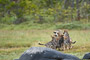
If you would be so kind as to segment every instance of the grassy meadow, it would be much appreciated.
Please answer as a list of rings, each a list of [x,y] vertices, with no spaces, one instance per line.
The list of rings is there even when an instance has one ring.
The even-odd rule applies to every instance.
[[[16,58],[19,58],[24,51],[29,48],[35,46],[39,46],[38,44],[39,42],[44,43],[46,43],[51,40],[51,35],[53,35],[53,31],[54,31],[53,29],[49,30],[51,29],[47,30],[49,29],[43,30],[37,30],[31,29],[33,30],[0,30],[0,60],[12,60]],[[74,47],[72,49],[64,51],[60,51],[62,52],[71,54],[76,56],[80,58],[82,58],[85,53],[90,52],[90,30],[69,30],[70,37],[71,37],[73,41],[77,41],[76,44],[73,44]],[[39,47],[43,47],[45,46],[41,46]]]
[[[74,45],[73,43],[73,48],[69,50],[61,51],[59,52],[61,52],[74,55],[80,58],[81,59],[85,53],[90,52],[90,0],[0,0],[0,60],[12,60],[16,59],[20,57],[22,53],[31,47],[44,47],[46,46],[42,46],[38,45],[38,43],[42,43],[44,44],[52,40],[51,35],[53,35],[53,31],[57,30],[58,29],[68,29],[68,31],[72,40],[77,42]]]

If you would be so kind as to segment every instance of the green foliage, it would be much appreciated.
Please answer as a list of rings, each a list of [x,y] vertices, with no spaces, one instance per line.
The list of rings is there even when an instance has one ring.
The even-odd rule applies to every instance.
[[[41,23],[56,22],[54,23],[61,22],[59,23],[64,22],[69,22],[76,21],[77,19],[78,11],[77,13],[78,8],[77,10],[77,4],[80,11],[79,14],[80,12],[80,19],[82,19],[78,21],[80,21],[87,20],[89,23],[90,16],[89,18],[90,14],[90,4],[87,2],[90,2],[90,1],[82,1],[78,3],[80,4],[75,3],[77,2],[75,1],[68,0],[69,1],[65,2],[66,0],[61,0],[63,1],[59,0],[54,0],[56,1],[52,0],[21,0],[17,2],[9,0],[0,0],[0,18],[4,21],[2,22],[8,23],[8,22],[3,20],[2,18],[5,18],[8,14],[8,18],[7,20],[13,16],[17,17],[15,18],[17,19],[12,20],[18,22],[18,21],[22,21],[22,18],[24,21],[25,17],[23,16],[34,16],[32,17],[32,21],[34,19],[36,23]],[[44,17],[40,19],[40,16]],[[27,19],[30,20],[31,20],[31,19]],[[22,23],[24,22],[19,22]]]
[[[90,26],[89,28],[90,24],[88,23],[89,24],[84,24],[80,22],[74,22],[70,23],[58,24],[56,25],[56,29],[90,29]]]
[[[66,23],[58,25],[56,25],[56,28],[59,29],[82,29],[83,25],[84,24],[82,24],[75,22],[77,23],[74,22],[72,23]]]
[[[12,24],[12,22],[17,18],[14,16],[9,17],[7,14],[4,18],[1,18],[0,23],[1,24],[5,25],[8,24]]]
[[[66,23],[53,23],[51,19],[51,23],[49,20],[49,22],[46,20],[50,18],[46,17],[48,18],[44,20],[47,22],[42,24],[35,22],[37,21],[32,20],[34,21],[29,21],[28,19],[28,21],[21,24],[17,25],[12,24],[12,25],[9,23],[7,24],[0,24],[0,29],[3,30],[22,30],[35,29],[43,30],[44,29],[68,29],[73,30],[71,29],[78,30],[89,30],[90,28],[90,23],[86,23],[88,24],[84,23],[86,24],[80,22],[76,22]],[[11,25],[7,25],[9,24],[10,24]],[[52,18],[53,20],[53,17]]]

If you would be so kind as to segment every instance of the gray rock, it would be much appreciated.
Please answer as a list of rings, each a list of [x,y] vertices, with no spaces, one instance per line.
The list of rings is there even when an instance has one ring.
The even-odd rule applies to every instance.
[[[13,59],[16,60],[20,60],[18,59]]]
[[[33,47],[29,49],[24,52],[18,60],[81,60],[77,57],[72,55],[62,53],[53,49],[48,48],[44,47]]]
[[[83,58],[84,59],[90,59],[90,53],[86,53]]]

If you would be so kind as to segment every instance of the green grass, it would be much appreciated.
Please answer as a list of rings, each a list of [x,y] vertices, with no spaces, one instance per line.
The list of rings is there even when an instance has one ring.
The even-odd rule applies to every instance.
[[[67,29],[71,30],[74,29],[75,31],[75,29],[79,30],[83,30],[81,29],[86,30],[90,30],[90,22],[86,23],[80,22],[75,21],[77,22],[64,23],[51,23],[53,22],[49,23],[45,23],[41,24],[29,21],[28,21],[26,22],[25,22],[21,24],[16,25],[12,24],[4,24],[0,23],[0,29],[3,30],[21,30],[22,28],[22,30],[35,29],[41,30],[44,29]]]
[[[45,46],[41,46],[37,44],[39,43],[37,42],[46,43],[51,40],[51,35],[53,35],[53,31],[55,30],[46,30],[48,29],[44,30],[34,30],[31,29],[27,30],[0,30],[0,60],[12,60],[16,58],[19,58],[22,53],[27,49],[33,46],[38,46],[43,47]],[[77,41],[76,44],[72,45],[74,46],[72,49],[64,51],[60,51],[62,52],[74,55],[80,58],[84,57],[83,56],[86,52],[90,52],[90,30],[69,30],[70,37],[71,37],[73,41]]]

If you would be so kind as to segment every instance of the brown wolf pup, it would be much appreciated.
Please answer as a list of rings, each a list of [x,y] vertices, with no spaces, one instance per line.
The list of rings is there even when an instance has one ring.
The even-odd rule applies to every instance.
[[[43,45],[49,48],[56,49],[57,44],[56,39],[54,36],[50,36],[52,37],[52,40],[45,44],[38,43],[39,45]]]
[[[71,44],[75,44],[76,42],[77,41],[72,42],[72,41],[67,30],[64,30],[63,36],[64,34],[63,38],[64,36],[64,45],[63,43],[64,50],[67,49],[71,49],[72,48]]]
[[[75,42],[77,41],[72,42],[72,40],[71,40],[67,30],[64,30],[64,32],[61,30],[56,30],[55,32],[54,30],[54,35],[58,38],[55,40],[59,40],[60,43],[56,43],[60,45],[60,48],[64,49],[63,50],[72,48],[71,44],[77,43]],[[61,37],[62,35],[62,40],[60,39]]]

